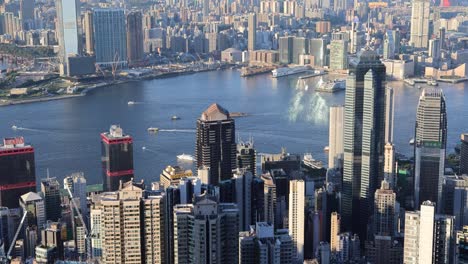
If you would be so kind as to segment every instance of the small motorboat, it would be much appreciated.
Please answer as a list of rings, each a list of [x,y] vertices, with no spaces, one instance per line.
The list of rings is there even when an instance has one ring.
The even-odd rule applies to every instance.
[[[148,132],[153,133],[160,131],[159,130],[159,128],[153,127],[149,127],[147,130]]]
[[[126,104],[130,105],[134,105],[136,103],[133,101],[128,101],[128,103]]]
[[[180,120],[180,117],[179,117],[175,115],[174,114],[171,118],[171,120]]]

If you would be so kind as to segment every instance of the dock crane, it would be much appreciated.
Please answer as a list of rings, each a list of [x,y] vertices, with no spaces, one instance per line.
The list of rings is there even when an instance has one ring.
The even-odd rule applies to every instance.
[[[5,256],[1,256],[0,259],[0,263],[2,263],[6,264],[10,262],[11,258],[11,253],[14,247],[16,241],[21,230],[23,226],[28,212],[25,210],[23,214],[22,218],[14,236],[12,240],[8,250]]]

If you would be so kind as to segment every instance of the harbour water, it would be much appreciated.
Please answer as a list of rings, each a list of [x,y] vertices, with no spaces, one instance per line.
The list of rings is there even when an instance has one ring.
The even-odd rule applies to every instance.
[[[283,146],[291,153],[311,152],[316,159],[327,161],[323,148],[328,144],[328,109],[331,105],[344,104],[344,92],[332,94],[315,92],[314,88],[321,82],[328,80],[326,75],[299,81],[298,75],[275,79],[268,74],[244,78],[235,69],[200,73],[172,78],[128,83],[92,90],[87,96],[55,101],[0,107],[0,137],[22,136],[35,147],[37,179],[45,177],[48,168],[51,176],[61,179],[72,172],[83,171],[89,183],[101,183],[100,144],[100,133],[108,130],[111,124],[118,124],[134,138],[135,177],[150,182],[158,179],[160,173],[165,166],[177,163],[176,156],[183,153],[193,154],[195,147],[195,132],[196,120],[204,109],[212,103],[217,102],[232,112],[247,112],[249,116],[236,119],[236,135],[245,141],[252,136],[258,152],[279,152]],[[408,143],[413,136],[417,102],[422,90],[405,85],[401,82],[387,83],[395,89],[395,143],[398,152],[411,156],[412,150]],[[453,85],[440,83],[446,97],[448,113],[448,151],[452,152],[459,139],[460,133],[468,131],[468,84],[462,83]],[[156,134],[147,133],[147,127],[157,127],[161,130]],[[173,115],[179,116],[181,120],[171,121]],[[12,125],[19,126],[19,130],[11,130]],[[191,164],[181,164],[188,168],[193,168]],[[135,101],[134,105],[128,105],[128,101]]]

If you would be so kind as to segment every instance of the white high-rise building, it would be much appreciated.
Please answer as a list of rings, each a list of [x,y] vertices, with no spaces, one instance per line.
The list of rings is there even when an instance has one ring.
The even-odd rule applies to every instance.
[[[395,163],[395,147],[394,145],[390,143],[386,143],[384,153],[384,179],[388,181],[391,186],[396,186]]]
[[[82,30],[80,10],[80,1],[74,0],[56,0],[57,20],[57,31],[59,47],[59,56],[61,64],[66,66],[67,62],[68,55],[73,54],[81,54],[82,50],[82,43],[81,34]],[[65,71],[66,74],[66,68]]]
[[[428,48],[429,32],[429,28],[430,22],[429,24],[430,12],[430,0],[413,0],[412,3],[411,27],[410,38],[410,44],[417,48]]]
[[[343,146],[343,128],[344,106],[330,106],[329,131],[329,141],[328,164],[328,168],[334,168],[341,169],[343,166],[343,155],[344,151]]]
[[[80,209],[81,213],[85,218],[88,214],[87,199],[87,191],[86,189],[87,183],[83,173],[74,173],[64,178],[64,188],[66,189],[68,188],[73,195],[75,202]]]
[[[455,253],[455,241],[454,218],[453,216],[442,215],[436,214],[435,204],[429,201],[422,202],[421,211],[406,212],[405,219],[404,257],[404,264],[411,264],[440,263],[454,263]]]
[[[304,244],[305,230],[304,232],[305,224],[305,210],[306,202],[305,198],[306,192],[306,185],[305,181],[301,180],[291,180],[289,183],[289,206],[288,225],[289,233],[292,239],[293,243],[293,258],[298,262],[302,263],[304,259]]]

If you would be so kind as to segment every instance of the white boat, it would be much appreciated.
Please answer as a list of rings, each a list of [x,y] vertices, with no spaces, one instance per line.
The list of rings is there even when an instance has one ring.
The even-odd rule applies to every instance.
[[[10,128],[13,130],[17,130],[19,128],[15,125],[14,125]]]
[[[323,163],[320,161],[314,159],[311,153],[306,153],[305,155],[304,153],[303,162],[304,166],[306,166],[312,169],[322,169],[323,167]]]
[[[150,127],[146,130],[149,132],[154,133],[159,131],[159,128],[151,127]]]
[[[180,117],[179,117],[175,115],[171,117],[171,120],[180,120]]]
[[[146,147],[144,146],[143,145],[142,150],[146,150]]]
[[[308,66],[297,66],[293,67],[285,67],[272,70],[272,76],[273,78],[277,78],[290,75],[306,72],[310,70]]]
[[[192,155],[184,154],[180,154],[182,155],[178,155],[177,158],[178,159],[180,160],[194,162],[195,160],[195,159]]]
[[[128,101],[128,103],[126,104],[130,105],[134,105],[136,103],[133,101]]]
[[[345,82],[345,80],[335,79],[335,80],[324,83],[317,88],[316,89],[317,92],[324,92],[333,93],[342,90],[344,90],[346,85]]]
[[[415,141],[415,140],[413,137],[409,142],[410,145],[414,145]]]

